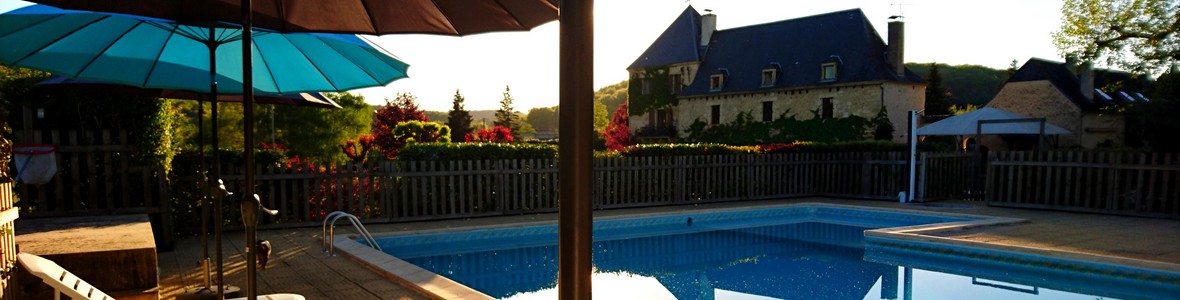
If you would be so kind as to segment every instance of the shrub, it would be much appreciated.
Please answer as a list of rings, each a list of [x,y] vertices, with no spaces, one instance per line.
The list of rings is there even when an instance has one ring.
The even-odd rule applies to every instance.
[[[515,144],[497,143],[419,143],[407,145],[398,155],[397,160],[484,160],[507,159],[541,159],[557,157],[557,149],[554,145],[542,144],[527,144],[519,143]]]

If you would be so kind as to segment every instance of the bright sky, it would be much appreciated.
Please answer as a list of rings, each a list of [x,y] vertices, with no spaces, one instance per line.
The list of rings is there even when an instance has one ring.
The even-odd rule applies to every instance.
[[[597,0],[595,4],[595,88],[609,85],[627,79],[626,69],[689,4],[703,14],[703,9],[712,9],[717,16],[718,30],[771,22],[854,8],[861,8],[884,39],[888,16],[903,13],[906,23],[905,61],[923,63],[936,62],[954,65],[971,64],[1005,70],[1014,58],[1020,65],[1032,57],[1063,61],[1053,43],[1051,34],[1060,28],[1061,0],[1003,0],[981,1],[957,0],[837,0],[815,1],[751,0]],[[383,104],[386,97],[393,98],[398,92],[409,92],[417,96],[420,107],[426,110],[448,111],[457,88],[464,97],[467,110],[497,109],[506,85],[510,86],[515,108],[523,113],[534,107],[556,106],[558,102],[558,22],[551,22],[528,32],[490,33],[464,37],[412,35],[389,35],[372,39],[384,48],[410,64],[409,78],[396,81],[388,86],[359,90],[371,104]]]

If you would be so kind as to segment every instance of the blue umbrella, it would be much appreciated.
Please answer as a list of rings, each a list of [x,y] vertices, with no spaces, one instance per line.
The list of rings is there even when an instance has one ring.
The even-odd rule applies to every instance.
[[[31,5],[10,10],[0,14],[0,56],[0,63],[48,71],[70,77],[118,83],[141,87],[211,92],[217,90],[234,94],[242,94],[241,27],[221,23],[192,25],[145,17],[67,10],[41,5]],[[408,65],[356,35],[301,33],[280,33],[255,30],[253,41],[253,85],[256,92],[280,94],[326,91],[344,91],[366,87],[386,85],[395,80],[406,77]],[[216,88],[210,81],[210,72],[216,72]]]
[[[181,23],[139,16],[67,10],[9,0],[0,0],[0,46],[0,64],[43,70],[75,78],[118,83],[147,88],[187,90],[217,94],[219,90],[245,96],[246,144],[246,196],[252,195],[252,108],[254,91],[281,94],[326,91],[343,91],[386,84],[406,76],[408,65],[358,35],[273,32],[217,22],[203,24]],[[220,228],[222,212],[221,197],[214,197],[214,230],[216,238],[218,286],[222,285]],[[244,66],[253,66],[250,77],[243,76]],[[243,39],[250,40],[251,47],[243,48]],[[251,226],[247,225],[247,238],[252,238]],[[240,55],[250,49],[251,56]],[[246,258],[254,258],[250,250]],[[253,87],[245,91],[242,85]],[[214,100],[214,119],[217,111]]]

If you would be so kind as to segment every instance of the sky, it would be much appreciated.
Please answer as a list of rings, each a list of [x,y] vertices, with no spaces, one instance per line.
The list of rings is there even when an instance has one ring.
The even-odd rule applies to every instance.
[[[1060,28],[1061,0],[1003,0],[981,1],[955,0],[837,0],[815,1],[778,0],[599,0],[595,2],[594,83],[595,89],[627,79],[626,69],[667,27],[689,4],[703,14],[705,8],[717,15],[717,28],[721,30],[856,8],[864,12],[882,38],[886,38],[888,17],[899,14],[905,17],[905,60],[910,63],[943,63],[953,65],[979,65],[1005,70],[1014,59],[1020,64],[1032,57],[1063,61],[1052,41],[1052,33]],[[488,33],[462,37],[419,35],[388,35],[369,39],[409,64],[409,78],[398,80],[387,86],[357,90],[370,104],[384,104],[384,99],[408,92],[416,97],[421,109],[447,112],[457,89],[464,97],[466,110],[498,109],[506,87],[510,88],[514,108],[523,113],[534,107],[556,106],[558,102],[558,22],[554,21],[527,32]]]

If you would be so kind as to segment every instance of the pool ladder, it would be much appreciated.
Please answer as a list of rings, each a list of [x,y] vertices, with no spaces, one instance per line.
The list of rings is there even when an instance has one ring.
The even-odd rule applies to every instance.
[[[368,245],[381,252],[380,247],[372,236],[356,216],[343,211],[334,211],[326,216],[322,228],[323,232],[322,237],[322,251],[327,252],[330,256],[334,256],[334,225],[337,220],[341,218],[345,218],[350,221],[354,228],[363,238]]]

